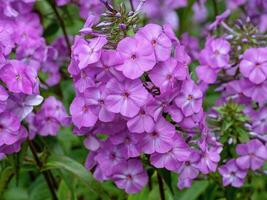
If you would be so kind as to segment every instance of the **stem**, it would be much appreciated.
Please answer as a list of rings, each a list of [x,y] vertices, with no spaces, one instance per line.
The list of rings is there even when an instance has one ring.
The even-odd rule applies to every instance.
[[[129,0],[132,12],[133,11],[134,13],[134,8],[133,1],[131,0]]]
[[[157,173],[158,184],[159,186],[160,198],[161,200],[165,200],[164,187],[162,179],[158,171]]]
[[[49,188],[53,200],[58,200],[56,193],[54,190],[53,181],[51,179],[51,175],[48,171],[44,171],[42,172]],[[39,169],[41,169],[43,165],[43,164],[38,157],[36,148],[35,147],[33,143],[29,140],[28,140],[31,152],[32,152],[34,159]]]
[[[70,43],[66,29],[66,27],[64,21],[61,17],[57,8],[57,6],[55,0],[49,0],[49,2],[55,14],[57,19],[58,19],[59,24],[62,30],[64,37],[68,50],[68,54],[71,55],[71,43]]]
[[[216,0],[212,0],[213,6],[215,17],[215,19],[218,14],[218,8]]]

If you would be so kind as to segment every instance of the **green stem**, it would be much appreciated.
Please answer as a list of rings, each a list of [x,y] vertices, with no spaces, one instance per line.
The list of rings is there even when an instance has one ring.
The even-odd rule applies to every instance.
[[[64,21],[61,17],[58,10],[55,0],[49,0],[50,5],[54,12],[61,28],[64,36],[64,40],[65,39],[68,50],[69,55],[71,55],[71,44],[69,40],[68,33],[67,35],[66,27]]]
[[[54,189],[54,187],[53,180],[51,180],[51,176],[50,172],[46,171],[43,171],[42,174],[43,174],[48,186],[49,190],[50,190],[51,194],[53,200],[58,200],[56,193]],[[39,158],[38,159],[37,151],[33,143],[29,140],[28,139],[29,146],[32,153],[37,166],[40,170],[41,168],[42,170],[43,164]]]
[[[160,198],[161,200],[165,200],[164,187],[163,181],[158,171],[157,173],[158,184],[159,186]]]

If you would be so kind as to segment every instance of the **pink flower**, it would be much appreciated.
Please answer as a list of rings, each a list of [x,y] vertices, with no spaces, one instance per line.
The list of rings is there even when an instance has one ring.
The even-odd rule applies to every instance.
[[[6,84],[8,88],[11,92],[18,93],[33,94],[37,81],[37,74],[35,70],[31,67],[24,64],[23,62],[15,60],[12,60],[7,64],[2,67],[0,71],[0,77],[2,81]]]
[[[148,42],[150,42],[153,47],[157,61],[165,61],[170,58],[172,48],[172,44],[170,39],[168,37],[163,31],[162,27],[156,24],[149,24],[137,31],[136,38],[141,37],[145,38]]]
[[[164,119],[162,116],[156,123],[155,126],[154,130],[150,133],[146,133],[142,139],[140,143],[140,147],[145,153],[150,154],[154,153],[155,152],[161,153],[165,153],[172,149],[173,145],[173,137],[175,133],[175,127]]]
[[[244,54],[243,59],[240,64],[240,70],[242,74],[252,82],[256,84],[259,84],[263,82],[267,79],[267,48],[251,48],[247,50],[246,50]]]
[[[126,80],[122,82],[120,82],[114,79],[113,79],[108,82],[106,86],[107,90],[106,104],[109,111],[115,113],[120,113],[124,116],[128,117],[132,117],[136,115],[139,111],[141,107],[145,104],[148,97],[148,93],[139,80],[132,81],[130,80]]]
[[[120,41],[118,45],[117,50],[121,55],[124,60],[123,64],[117,67],[118,70],[123,72],[124,75],[128,78],[132,79],[136,79],[140,77],[145,72],[150,70],[155,66],[156,62],[156,61],[152,45],[145,39],[140,37],[136,38],[132,37],[127,37]]]
[[[98,118],[97,117],[93,112],[92,109],[92,105],[91,107],[86,97],[82,96],[77,96],[73,101],[70,107],[70,112],[72,116],[72,120],[75,126],[79,127],[77,128],[86,127],[90,127],[94,126]]]
[[[251,140],[245,144],[241,144],[237,145],[236,152],[241,156],[236,159],[236,163],[240,168],[245,170],[251,168],[252,170],[256,170],[260,168],[264,163],[267,159],[267,147],[258,140],[256,139]]]
[[[92,64],[98,62],[100,58],[101,54],[102,47],[107,43],[107,39],[104,37],[99,37],[89,40],[89,42],[84,39],[80,37],[77,37],[75,40],[75,45],[74,43],[73,50],[74,58],[75,58],[79,61],[78,65],[80,69],[84,69],[85,68],[90,64]]]
[[[122,163],[116,167],[114,169],[114,174],[112,177],[118,187],[125,190],[129,194],[138,192],[147,184],[148,180],[148,176],[143,167],[140,161],[136,159],[132,159]]]
[[[176,85],[179,80],[185,80],[187,76],[187,68],[182,65],[179,65],[178,61],[176,59],[172,58],[170,58],[170,59],[164,62],[162,62],[155,66],[151,72],[149,72],[149,76],[153,82],[156,86],[160,87],[162,93],[169,89],[175,88]]]

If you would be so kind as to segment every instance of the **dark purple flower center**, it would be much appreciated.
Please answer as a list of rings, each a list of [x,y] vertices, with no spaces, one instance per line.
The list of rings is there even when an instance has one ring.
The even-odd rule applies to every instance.
[[[172,79],[172,75],[170,74],[167,75],[167,80],[171,80]]]
[[[109,157],[111,160],[115,160],[116,159],[116,155],[113,151],[113,153],[111,153]]]
[[[185,166],[190,166],[190,162],[188,161],[186,161],[185,164]]]
[[[123,95],[125,98],[128,98],[130,94],[128,93],[130,92],[124,92]]]
[[[1,131],[5,128],[4,127],[1,123],[0,126],[0,132],[3,132]]]
[[[85,112],[87,112],[89,110],[89,106],[85,105],[82,107],[82,111]]]
[[[21,80],[21,76],[18,74],[17,73],[15,77],[16,79],[17,80]]]
[[[136,54],[132,54],[131,57],[132,60],[135,60],[137,58]]]
[[[152,131],[151,136],[155,138],[158,137],[158,133],[157,132],[153,132]]]
[[[193,96],[192,95],[188,95],[187,100],[191,101],[193,98]]]
[[[100,105],[103,105],[104,104],[104,100],[103,99],[99,99],[98,101]]]
[[[133,178],[131,174],[128,174],[127,176],[126,174],[126,178],[129,180],[133,180]]]
[[[151,43],[154,47],[157,43],[157,42],[154,38],[151,42]]]

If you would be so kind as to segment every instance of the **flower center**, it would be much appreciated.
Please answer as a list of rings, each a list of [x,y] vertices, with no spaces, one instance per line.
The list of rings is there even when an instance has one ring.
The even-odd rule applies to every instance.
[[[89,109],[90,108],[86,105],[85,104],[82,108],[83,113],[84,112],[87,112]]]
[[[136,54],[132,54],[134,55],[131,55],[131,59],[134,60],[137,58]]]
[[[171,80],[172,79],[172,75],[170,74],[167,75],[167,80]]]
[[[123,95],[125,98],[128,98],[130,94],[128,92],[124,92]]]
[[[112,153],[111,153],[109,157],[110,157],[111,160],[115,160],[116,158],[116,156],[114,152]]]
[[[21,80],[21,76],[18,74],[15,76],[16,80]]]
[[[187,100],[191,101],[193,98],[193,96],[192,95],[188,95]]]
[[[129,174],[126,176],[128,180],[132,180],[133,179],[132,175]]]
[[[100,105],[103,105],[104,104],[104,100],[103,99],[99,99],[98,101]]]
[[[157,42],[154,38],[151,42],[151,43],[154,47],[157,43]]]

